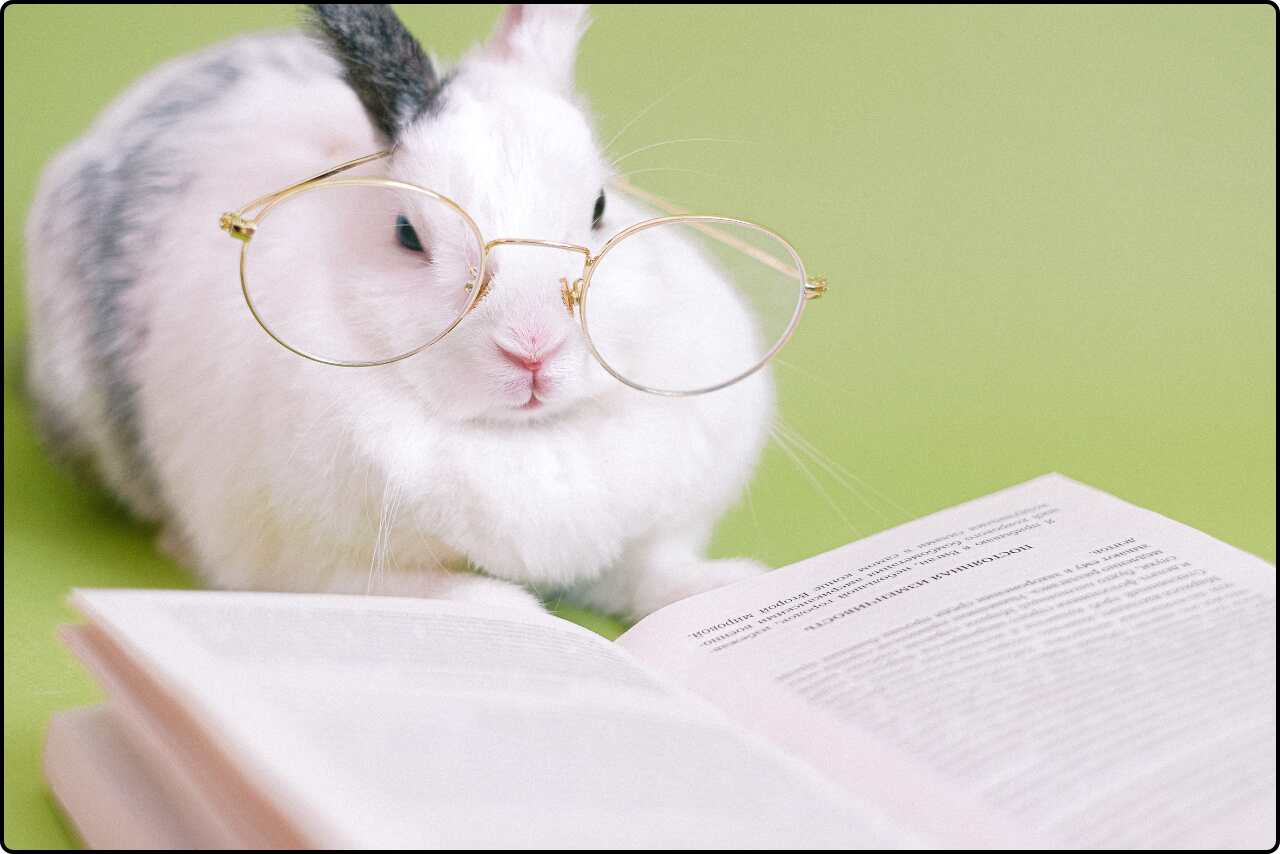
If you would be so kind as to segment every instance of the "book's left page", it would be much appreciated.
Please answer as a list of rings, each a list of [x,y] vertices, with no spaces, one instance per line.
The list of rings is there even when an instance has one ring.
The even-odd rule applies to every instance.
[[[249,788],[268,797],[289,828],[309,844],[330,847],[469,847],[874,846],[904,842],[844,802],[836,790],[805,766],[734,726],[707,705],[673,688],[597,635],[551,616],[425,600],[287,594],[82,590],[71,598],[106,647],[141,671],[156,700],[178,705],[219,761],[231,765]]]
[[[84,844],[92,849],[187,849],[213,847],[212,840],[196,822],[192,822],[183,804],[172,797],[172,791],[131,748],[131,740],[108,707],[100,705],[55,713],[48,727],[43,758],[43,770],[53,795]]]

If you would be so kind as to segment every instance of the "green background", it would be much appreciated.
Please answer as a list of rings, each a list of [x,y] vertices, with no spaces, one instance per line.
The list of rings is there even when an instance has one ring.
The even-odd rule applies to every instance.
[[[730,141],[662,144],[625,158],[633,181],[697,209],[765,222],[786,235],[831,283],[830,295],[813,305],[776,369],[786,444],[772,443],[746,500],[720,526],[713,550],[782,565],[902,521],[1056,469],[1275,560],[1275,10],[1257,6],[1156,8],[600,7],[582,48],[577,77],[617,155],[669,140],[707,137]],[[21,387],[23,285],[22,224],[41,165],[141,73],[165,59],[242,31],[291,25],[293,7],[91,7],[16,5],[4,10],[4,461],[4,841],[9,848],[70,844],[43,790],[38,769],[40,739],[50,711],[91,701],[95,691],[53,638],[69,586],[188,586],[188,576],[152,548],[153,535],[49,463],[38,447]],[[401,14],[429,48],[449,60],[492,27],[496,8],[413,6]],[[571,613],[610,635],[617,624]]]

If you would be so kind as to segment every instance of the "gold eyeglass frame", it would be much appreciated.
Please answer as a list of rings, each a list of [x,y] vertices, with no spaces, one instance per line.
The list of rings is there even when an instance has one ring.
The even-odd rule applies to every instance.
[[[592,356],[612,377],[637,390],[668,397],[684,397],[713,392],[740,381],[762,369],[794,334],[806,304],[827,292],[826,278],[807,276],[801,257],[790,242],[772,230],[747,220],[717,216],[689,214],[657,196],[641,190],[620,177],[611,179],[612,186],[663,211],[668,215],[638,222],[613,235],[594,257],[588,247],[561,242],[523,238],[498,238],[486,242],[475,220],[454,200],[424,187],[377,176],[335,178],[338,174],[391,155],[394,150],[385,150],[342,163],[316,175],[260,197],[219,217],[219,227],[242,242],[239,264],[241,290],[252,316],[268,335],[287,350],[314,362],[341,367],[376,367],[401,361],[424,351],[448,335],[487,294],[489,285],[485,275],[489,253],[495,246],[508,245],[534,246],[574,252],[584,256],[583,274],[571,284],[566,277],[561,279],[561,298],[571,316],[576,306],[579,323]],[[464,285],[470,295],[463,310],[444,330],[422,345],[392,358],[369,361],[332,360],[294,347],[276,334],[262,317],[254,303],[247,283],[246,262],[252,239],[260,223],[277,206],[292,197],[311,190],[338,186],[367,186],[420,192],[455,211],[472,231],[481,249],[479,269],[470,268],[473,278]],[[609,251],[629,236],[646,229],[673,223],[686,223],[711,238],[738,251],[787,276],[799,273],[800,292],[796,307],[782,336],[754,366],[730,379],[705,388],[679,391],[650,387],[630,380],[616,372],[597,350],[588,327],[585,308],[593,274]],[[788,250],[795,267],[714,227],[713,223],[745,226],[773,237]]]

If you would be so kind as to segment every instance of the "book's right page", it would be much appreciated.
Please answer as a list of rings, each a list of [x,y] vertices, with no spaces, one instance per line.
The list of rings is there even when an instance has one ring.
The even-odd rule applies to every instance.
[[[740,584],[676,603],[640,622],[617,643],[677,680],[906,823],[957,844],[1041,844],[1114,847],[1270,847],[1276,837],[1275,567],[1199,532],[1059,475],[1048,475]]]

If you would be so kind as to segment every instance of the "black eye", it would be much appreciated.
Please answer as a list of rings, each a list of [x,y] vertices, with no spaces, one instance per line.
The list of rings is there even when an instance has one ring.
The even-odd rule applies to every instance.
[[[601,227],[603,215],[604,215],[606,202],[604,191],[602,190],[597,199],[594,206],[592,224],[593,229],[598,229]]]
[[[396,218],[396,235],[398,242],[405,248],[417,252],[424,252],[423,247],[416,231],[404,215],[398,215]]]

